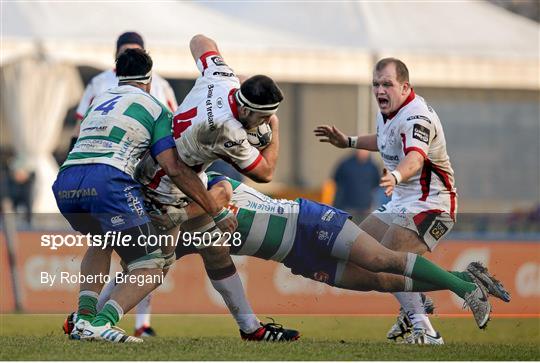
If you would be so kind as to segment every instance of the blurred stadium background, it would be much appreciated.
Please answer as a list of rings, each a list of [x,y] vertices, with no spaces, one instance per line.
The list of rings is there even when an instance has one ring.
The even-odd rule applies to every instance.
[[[512,316],[540,317],[540,93],[538,1],[273,3],[239,2],[94,3],[86,2],[2,2],[0,71],[1,77],[1,151],[2,233],[0,240],[0,312],[64,313],[72,310],[76,300],[77,285],[48,288],[38,281],[39,272],[77,271],[84,249],[67,248],[52,251],[39,247],[39,236],[46,231],[69,231],[68,227],[58,215],[50,187],[66,154],[75,120],[74,111],[86,83],[98,73],[113,66],[114,40],[124,30],[140,31],[153,58],[156,71],[169,80],[180,103],[193,84],[197,72],[187,46],[193,34],[202,32],[216,40],[226,61],[241,75],[268,74],[277,80],[287,97],[278,113],[281,121],[281,152],[274,182],[258,188],[277,197],[321,199],[323,186],[346,151],[319,144],[312,135],[314,125],[331,122],[350,134],[374,131],[374,116],[377,110],[370,93],[371,71],[375,60],[387,56],[399,57],[409,66],[413,87],[435,108],[444,124],[449,153],[456,173],[461,217],[451,235],[430,258],[451,269],[462,269],[472,260],[482,260],[508,285],[514,299],[510,305],[494,303],[494,313]],[[236,259],[249,296],[257,312],[291,314],[394,314],[398,307],[393,297],[375,293],[361,294],[346,292],[289,275],[282,266],[254,259]],[[224,313],[223,304],[208,283],[198,257],[188,257],[175,266],[174,273],[156,295],[154,313]],[[461,302],[446,293],[435,293],[434,297],[440,314],[460,314]],[[13,195],[22,195],[22,206],[13,206]],[[25,215],[24,201],[32,205],[32,215]],[[268,294],[282,298],[282,305],[266,298]]]

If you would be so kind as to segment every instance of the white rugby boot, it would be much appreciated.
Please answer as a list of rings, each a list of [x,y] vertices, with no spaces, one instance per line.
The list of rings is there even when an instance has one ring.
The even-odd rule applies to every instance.
[[[415,329],[406,337],[405,337],[403,341],[399,342],[399,344],[406,344],[427,345],[444,345],[444,340],[437,331],[435,337],[427,333],[425,329]]]
[[[490,318],[491,306],[488,300],[488,292],[486,288],[481,284],[476,284],[477,288],[473,291],[465,294],[463,308],[469,307],[473,314],[475,320],[477,324],[480,329],[484,329],[487,325]]]
[[[466,271],[477,285],[481,284],[488,290],[489,294],[500,299],[505,302],[510,302],[511,296],[509,292],[505,288],[502,283],[489,273],[488,269],[480,262],[471,262],[467,267]]]
[[[114,343],[142,343],[143,339],[127,335],[125,331],[115,326],[111,327],[109,322],[103,326],[94,326],[89,323],[84,329],[80,335],[80,339],[88,341],[95,340],[101,340],[108,341]]]

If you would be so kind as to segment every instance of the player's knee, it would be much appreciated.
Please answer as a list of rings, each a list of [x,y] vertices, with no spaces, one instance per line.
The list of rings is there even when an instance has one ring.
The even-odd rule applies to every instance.
[[[220,246],[212,246],[210,247],[199,250],[201,256],[207,269],[219,269],[234,264],[230,256],[228,247]]]
[[[385,267],[385,260],[382,256],[374,254],[365,259],[365,263],[363,267],[367,269],[372,272],[380,272],[384,271]]]
[[[132,261],[126,263],[127,271],[131,273],[138,270],[156,270],[163,271],[166,264],[166,261],[164,257],[161,253],[152,253]]]

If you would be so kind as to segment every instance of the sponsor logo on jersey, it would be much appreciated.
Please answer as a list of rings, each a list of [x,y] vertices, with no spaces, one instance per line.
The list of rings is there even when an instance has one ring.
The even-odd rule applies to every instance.
[[[58,198],[61,199],[68,199],[85,197],[92,196],[97,196],[98,194],[95,188],[81,188],[83,189],[78,189],[59,191],[58,194]]]
[[[253,201],[248,201],[248,205],[247,207],[251,209],[260,211],[264,212],[275,213],[276,211],[276,209],[274,205],[267,204],[261,203],[257,203]]]
[[[108,127],[109,126],[97,126],[93,127],[90,127],[82,129],[83,132],[90,131],[106,131]]]
[[[220,96],[216,101],[216,104],[218,108],[222,108],[223,106],[223,100]]]
[[[112,225],[115,226],[120,225],[125,223],[125,222],[121,215],[116,215],[118,216],[112,216],[110,220]]]
[[[330,209],[326,211],[321,218],[322,221],[329,222],[333,219],[336,214],[336,212]]]
[[[205,105],[206,105],[207,119],[208,124],[211,131],[214,131],[216,128],[215,123],[213,117],[212,102],[211,97],[212,99],[214,84],[209,84],[208,87],[207,99]]]
[[[240,146],[245,140],[246,139],[242,139],[237,141],[230,140],[224,143],[224,147],[226,148],[230,148],[236,146]]]
[[[413,138],[417,139],[418,140],[427,144],[429,143],[430,130],[427,128],[419,124],[414,124],[413,131]]]
[[[390,155],[383,152],[380,152],[381,156],[386,160],[393,161],[398,161],[399,159],[397,155]]]
[[[128,205],[132,211],[136,212],[138,216],[144,216],[145,214],[143,205],[137,196],[133,195],[131,191],[127,191],[125,194],[127,201]],[[131,188],[130,189],[129,187],[124,190],[130,190]]]
[[[235,75],[234,73],[226,72],[222,72],[217,71],[213,72],[213,75],[216,76],[230,77],[234,77]]]
[[[388,143],[391,145],[389,146],[393,146],[396,142],[395,134],[395,130],[393,128],[390,132],[390,133],[388,137]]]
[[[216,56],[218,55],[211,57],[212,62],[217,66],[225,66],[226,64],[221,56]]]
[[[406,119],[407,121],[420,119],[421,120],[428,121],[426,122],[431,123],[431,121],[428,117],[421,115],[415,115],[411,116]]]
[[[321,230],[317,232],[318,240],[320,241],[324,241],[329,242],[331,239],[333,235],[333,233],[328,233],[330,232],[323,230]]]
[[[437,241],[446,234],[449,229],[446,225],[439,220],[436,220],[436,221],[433,225],[429,231],[429,234]]]

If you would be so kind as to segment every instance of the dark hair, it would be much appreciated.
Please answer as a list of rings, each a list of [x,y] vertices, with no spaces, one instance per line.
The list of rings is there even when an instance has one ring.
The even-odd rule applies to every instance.
[[[250,102],[261,105],[267,105],[277,103],[283,101],[283,93],[274,81],[269,77],[262,75],[257,75],[252,77],[251,77],[242,83],[241,87],[241,91],[244,97]]]
[[[397,80],[402,83],[409,82],[409,72],[406,65],[400,60],[396,58],[390,58],[384,58],[378,61],[375,66],[375,71],[379,72],[383,70],[388,64],[393,64],[395,65]]]
[[[116,76],[132,76],[145,75],[152,69],[153,63],[152,59],[144,49],[134,48],[136,49],[128,49],[120,55],[118,57],[116,61]]]
[[[118,37],[116,45],[116,52],[118,53],[119,48],[123,45],[126,44],[137,44],[142,48],[144,49],[144,41],[141,35],[135,32],[125,32]]]

